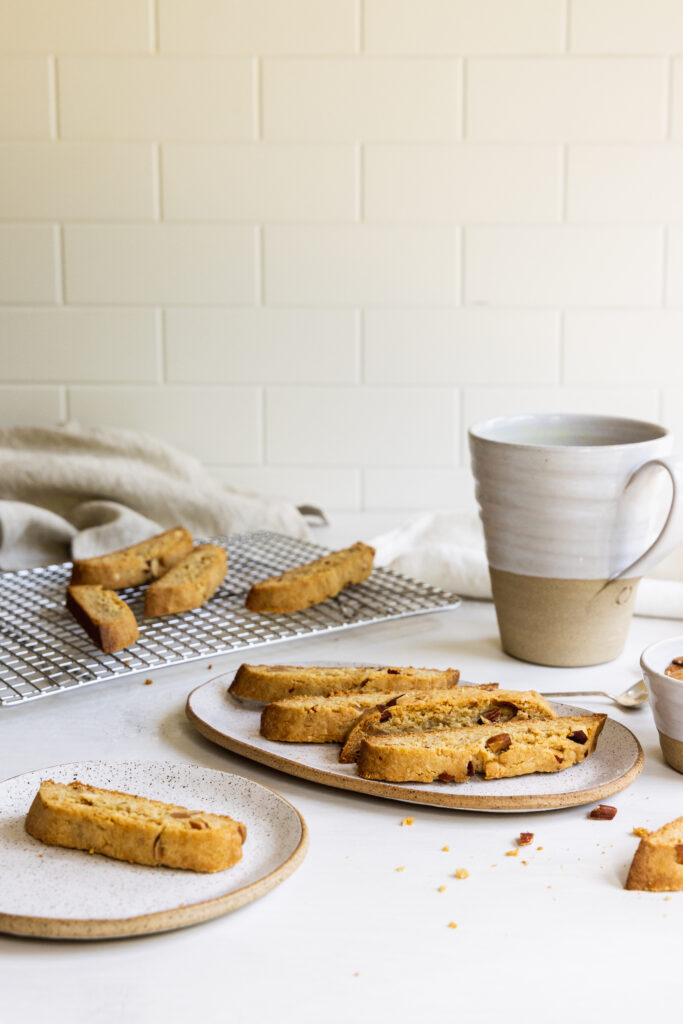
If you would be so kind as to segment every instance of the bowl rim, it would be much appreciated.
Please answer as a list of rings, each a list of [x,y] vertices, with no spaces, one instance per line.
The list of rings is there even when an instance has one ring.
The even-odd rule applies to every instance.
[[[683,680],[666,675],[664,671],[654,667],[652,663],[652,656],[656,654],[657,650],[667,645],[680,641],[679,648],[682,654],[678,655],[683,657],[683,635],[671,637],[657,641],[647,646],[643,651],[640,657],[640,665],[643,671],[649,675],[657,678],[668,685],[674,685],[683,686]]]

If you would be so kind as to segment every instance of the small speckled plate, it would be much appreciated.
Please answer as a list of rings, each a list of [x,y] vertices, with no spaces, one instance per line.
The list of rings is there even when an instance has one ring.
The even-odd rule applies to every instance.
[[[0,931],[33,937],[88,939],[119,937],[172,930],[226,914],[262,896],[291,875],[305,857],[308,844],[307,826],[298,811],[286,800],[268,788],[240,776],[191,765],[137,761],[121,762],[83,761],[38,770],[0,782]],[[81,851],[48,846],[26,834],[23,821],[42,779],[65,782],[77,779],[89,784],[228,815],[244,823],[248,831],[241,862],[225,871],[209,874],[136,865]]]
[[[422,803],[464,810],[493,811],[545,810],[599,801],[629,786],[642,771],[644,760],[642,748],[631,731],[611,718],[607,719],[595,752],[585,761],[561,772],[529,775],[497,780],[485,780],[477,776],[461,784],[389,783],[363,779],[356,775],[356,764],[340,764],[338,744],[298,744],[268,741],[259,732],[262,705],[236,699],[227,692],[235,674],[231,672],[217,677],[194,690],[187,699],[186,713],[191,723],[207,738],[231,751],[289,774],[325,785],[401,801]],[[583,715],[593,713],[582,708],[551,702],[559,715]]]

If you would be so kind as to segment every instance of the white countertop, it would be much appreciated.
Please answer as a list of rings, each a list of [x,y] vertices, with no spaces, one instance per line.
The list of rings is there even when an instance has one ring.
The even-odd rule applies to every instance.
[[[416,1020],[438,1012],[439,1017],[524,1024],[603,1018],[636,1022],[651,1014],[654,1003],[679,996],[679,944],[683,923],[683,894],[628,893],[622,888],[637,841],[633,826],[655,828],[683,813],[683,778],[663,763],[649,707],[632,713],[608,710],[636,733],[646,753],[645,770],[629,789],[607,800],[619,809],[613,822],[587,820],[587,807],[537,813],[495,814],[453,811],[372,798],[306,783],[235,756],[203,739],[186,721],[183,705],[191,688],[241,663],[237,654],[153,672],[153,685],[143,685],[147,673],[0,711],[0,775],[5,778],[44,766],[85,759],[143,759],[193,763],[242,774],[277,790],[299,809],[309,825],[311,841],[307,859],[290,879],[261,899],[232,914],[185,930],[134,939],[84,943],[41,941],[0,936],[1,975],[0,1017],[6,1021],[99,1022],[276,1022],[290,1024]],[[544,691],[598,689],[619,692],[639,678],[638,658],[643,646],[683,631],[682,622],[635,618],[624,655],[608,666],[568,670],[534,667],[508,658],[501,651],[491,604],[467,601],[456,611],[411,618],[263,649],[264,660],[335,659],[458,667],[465,679]],[[315,537],[331,545],[371,537],[378,524],[350,518]],[[521,831],[533,831],[536,841],[516,857],[505,857]],[[467,880],[452,877],[459,866],[470,871]],[[406,813],[415,818],[413,827],[399,826]],[[607,710],[598,700],[590,708]]]

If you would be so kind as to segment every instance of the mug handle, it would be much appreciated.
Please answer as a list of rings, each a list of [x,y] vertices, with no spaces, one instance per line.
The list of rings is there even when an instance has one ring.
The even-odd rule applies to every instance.
[[[642,576],[657,564],[679,544],[683,541],[683,456],[663,456],[645,462],[632,473],[624,489],[626,491],[638,475],[644,470],[654,466],[660,466],[668,472],[672,485],[672,500],[666,520],[658,536],[643,554],[631,564],[611,576],[609,582],[629,576]]]

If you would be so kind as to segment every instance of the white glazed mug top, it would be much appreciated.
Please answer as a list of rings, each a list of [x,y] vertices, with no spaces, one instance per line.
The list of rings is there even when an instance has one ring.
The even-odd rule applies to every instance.
[[[672,482],[676,468],[668,458],[673,438],[664,427],[638,420],[593,415],[547,414],[495,418],[472,426],[468,434],[490,566],[506,572],[557,579],[603,580],[612,578],[637,564],[639,576],[645,569],[645,552],[651,565],[664,556],[659,536],[666,522],[668,535],[676,530],[676,541],[683,539],[683,523],[672,524]]]
[[[650,694],[650,702],[656,726],[660,732],[671,739],[683,742],[683,681],[665,675],[665,669],[675,658],[683,656],[683,636],[651,644],[643,653],[640,660],[641,666]]]

